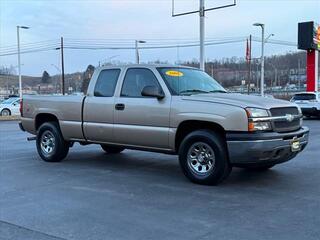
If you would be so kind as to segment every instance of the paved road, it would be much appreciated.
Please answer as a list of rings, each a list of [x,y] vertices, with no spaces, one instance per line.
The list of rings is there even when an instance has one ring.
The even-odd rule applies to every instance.
[[[192,184],[183,176],[179,168],[177,157],[167,155],[134,151],[126,151],[118,155],[107,155],[97,146],[74,146],[66,160],[60,163],[46,163],[40,160],[36,152],[34,142],[26,142],[27,134],[19,131],[16,122],[0,122],[0,239],[46,240],[57,239],[195,239],[243,239],[247,240],[268,239],[320,239],[320,229],[320,122],[316,120],[304,121],[311,129],[311,141],[306,150],[295,159],[264,173],[256,173],[235,168],[227,181],[218,187],[203,186]]]

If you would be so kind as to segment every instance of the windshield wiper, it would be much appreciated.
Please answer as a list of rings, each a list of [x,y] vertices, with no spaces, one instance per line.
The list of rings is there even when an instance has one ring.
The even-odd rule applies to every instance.
[[[187,89],[189,90],[184,90],[180,92],[178,93],[180,94],[189,93],[193,94],[191,93],[208,93],[210,92],[198,89]]]
[[[227,93],[227,91],[223,90],[212,90],[208,92],[212,93]]]

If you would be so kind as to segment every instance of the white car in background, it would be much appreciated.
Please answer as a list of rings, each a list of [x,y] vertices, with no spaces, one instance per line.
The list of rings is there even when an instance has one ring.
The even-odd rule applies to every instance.
[[[4,101],[0,104],[0,116],[21,115],[20,114],[20,99],[15,97],[14,98],[10,98]]]
[[[320,116],[320,93],[314,92],[305,92],[301,93],[298,93],[293,96],[290,101],[295,103],[301,108],[303,115],[307,117],[316,116]]]

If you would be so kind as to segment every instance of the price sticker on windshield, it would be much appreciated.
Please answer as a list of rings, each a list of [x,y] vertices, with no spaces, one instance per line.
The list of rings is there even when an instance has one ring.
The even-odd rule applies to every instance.
[[[174,77],[182,77],[184,74],[183,73],[179,71],[170,70],[165,72],[166,74],[166,75]]]

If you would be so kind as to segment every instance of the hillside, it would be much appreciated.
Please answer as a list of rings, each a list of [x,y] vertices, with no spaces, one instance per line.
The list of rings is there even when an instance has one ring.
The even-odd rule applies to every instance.
[[[294,85],[302,87],[306,80],[306,56],[305,52],[297,52],[281,55],[270,56],[265,58],[265,82],[268,87],[284,87],[288,85]],[[244,58],[233,57],[219,60],[207,60],[206,65],[206,72],[218,81],[225,87],[230,87],[244,85],[248,85],[248,65]],[[61,88],[61,75],[56,75],[50,77],[49,83],[42,83],[41,78],[42,77],[22,76],[23,84],[24,89],[39,91],[39,89],[43,88],[47,91],[59,92]],[[73,73],[65,75],[65,87],[66,91],[85,91],[90,77],[94,68],[92,65],[89,65],[86,71]],[[18,75],[6,75],[0,68],[0,90],[8,89],[15,90],[18,88]],[[251,66],[251,77],[250,82],[254,89],[259,86],[260,78],[260,63],[259,59],[253,59]],[[198,60],[179,63],[182,65],[197,67],[199,66]]]

